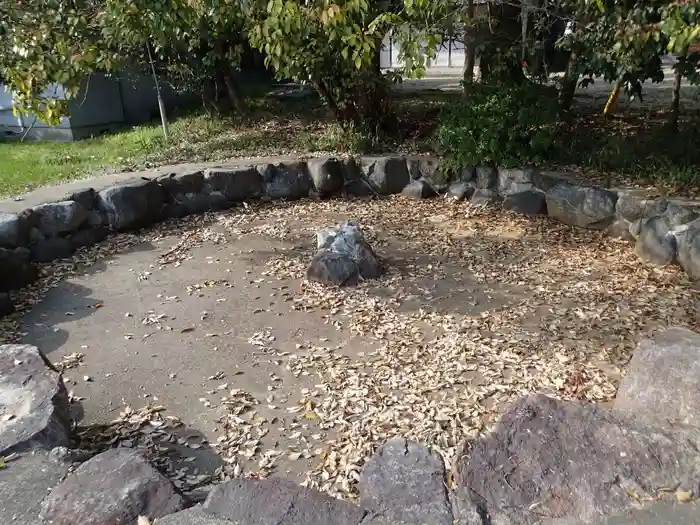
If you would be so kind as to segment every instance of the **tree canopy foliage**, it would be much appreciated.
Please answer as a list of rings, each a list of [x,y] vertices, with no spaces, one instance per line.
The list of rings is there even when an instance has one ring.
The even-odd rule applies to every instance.
[[[95,72],[120,72],[136,66],[153,67],[173,82],[204,91],[207,84],[223,85],[234,108],[241,113],[247,109],[234,75],[246,45],[260,50],[276,76],[304,83],[316,89],[341,122],[378,129],[390,121],[390,86],[401,77],[423,75],[428,60],[446,38],[459,38],[479,49],[483,82],[522,84],[531,81],[544,70],[537,66],[528,79],[523,73],[521,59],[537,64],[548,45],[564,50],[570,57],[561,91],[599,76],[627,87],[662,80],[661,58],[669,52],[678,54],[677,75],[697,84],[700,79],[700,55],[692,45],[700,43],[700,5],[688,0],[493,0],[482,17],[474,17],[474,0],[17,0],[0,3],[0,79],[14,91],[17,110],[35,113],[48,122],[57,122],[69,110],[65,100],[76,96],[86,79]],[[404,70],[384,73],[379,67],[379,50],[388,32],[401,44]],[[551,30],[556,23],[574,28],[564,35]],[[62,85],[62,95],[46,90],[53,85]]]

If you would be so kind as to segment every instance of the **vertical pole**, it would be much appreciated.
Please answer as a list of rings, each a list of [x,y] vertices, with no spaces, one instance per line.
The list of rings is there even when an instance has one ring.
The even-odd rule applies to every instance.
[[[165,107],[157,74],[155,68],[153,57],[151,51],[150,45],[147,41],[146,46],[151,67],[156,90],[159,109],[165,141],[169,141],[169,130],[167,117]]]

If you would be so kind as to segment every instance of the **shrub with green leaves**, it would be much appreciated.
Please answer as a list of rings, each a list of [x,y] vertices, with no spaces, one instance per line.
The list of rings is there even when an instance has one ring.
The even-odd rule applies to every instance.
[[[447,171],[456,172],[465,167],[477,165],[498,165],[509,167],[525,164],[534,164],[546,159],[553,146],[554,130],[559,114],[556,93],[550,93],[548,88],[536,85],[528,84],[520,86],[508,86],[498,87],[474,85],[468,95],[443,110],[436,134],[436,146],[443,159],[443,166]]]

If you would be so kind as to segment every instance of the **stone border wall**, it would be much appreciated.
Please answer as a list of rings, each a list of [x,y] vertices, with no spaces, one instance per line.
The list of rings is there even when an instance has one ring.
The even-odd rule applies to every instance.
[[[442,194],[455,199],[470,199],[473,204],[497,204],[508,210],[529,215],[547,215],[572,226],[602,230],[634,242],[637,254],[643,259],[659,265],[679,263],[692,279],[700,279],[700,215],[692,205],[664,199],[646,199],[643,192],[632,190],[611,190],[582,185],[566,174],[526,169],[500,169],[480,167],[463,170],[450,185],[445,183],[436,158],[413,156],[380,156],[344,159],[331,157],[272,164],[226,166],[149,178],[141,177],[98,191],[88,188],[53,202],[39,205],[17,214],[0,213],[0,315],[12,310],[6,292],[29,284],[38,277],[34,264],[69,257],[77,248],[101,242],[110,232],[135,230],[162,220],[229,208],[247,200],[353,197],[402,193],[412,198],[427,198]]]

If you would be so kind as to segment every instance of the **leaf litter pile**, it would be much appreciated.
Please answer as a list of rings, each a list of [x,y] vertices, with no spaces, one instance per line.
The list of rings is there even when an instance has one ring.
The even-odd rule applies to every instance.
[[[385,439],[402,436],[431,446],[442,455],[449,469],[459,443],[486,431],[508,404],[525,393],[540,392],[563,398],[607,402],[615,397],[617,385],[639,340],[671,324],[697,328],[695,309],[697,293],[678,267],[656,268],[639,261],[628,243],[590,231],[572,229],[545,218],[528,218],[443,200],[411,201],[395,197],[381,200],[269,203],[165,223],[138,235],[117,235],[100,245],[78,252],[73,260],[42,266],[42,280],[17,295],[21,311],[28,309],[64,277],[80,272],[97,259],[109,257],[141,242],[175,238],[179,240],[162,253],[152,272],[194,257],[194,248],[205,243],[228,243],[253,235],[294,243],[298,249],[274,254],[255,270],[258,280],[277,279],[290,284],[282,306],[314,316],[347,336],[358,336],[368,343],[364,351],[352,355],[323,341],[288,348],[277,345],[274,329],[250,334],[249,342],[280,366],[280,374],[271,374],[267,398],[261,399],[237,387],[233,378],[209,392],[220,397],[221,414],[217,422],[218,441],[210,446],[226,463],[213,475],[190,475],[167,460],[172,451],[164,442],[193,445],[172,431],[180,422],[175,416],[163,416],[161,406],[125,410],[117,420],[103,428],[82,430],[82,444],[99,450],[111,446],[141,447],[184,491],[238,476],[265,477],[296,463],[302,484],[344,499],[356,499],[356,483],[365,461]],[[315,250],[315,232],[347,219],[359,222],[375,251],[386,259],[387,275],[352,288],[334,288],[304,280],[305,270]],[[3,339],[14,342],[21,339],[17,317],[3,321]],[[283,376],[301,379],[298,384],[283,385],[292,394],[278,400]],[[78,366],[83,354],[71,355],[61,369]],[[264,436],[277,431],[285,437],[269,447]],[[199,440],[193,448],[211,445]]]

